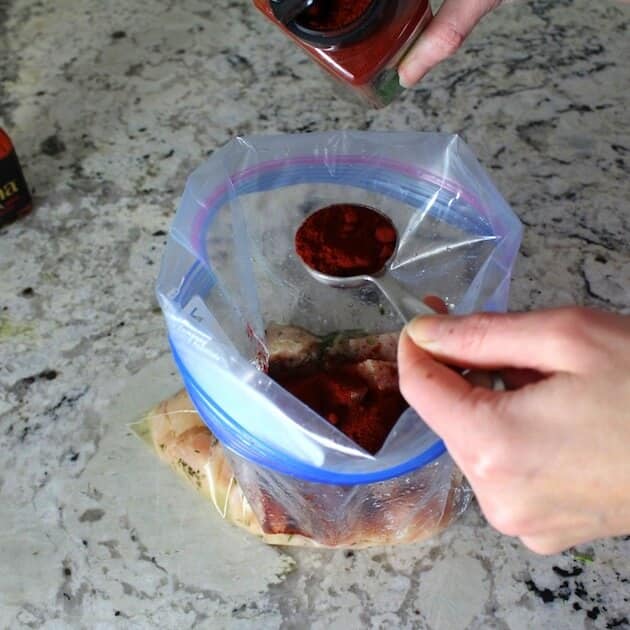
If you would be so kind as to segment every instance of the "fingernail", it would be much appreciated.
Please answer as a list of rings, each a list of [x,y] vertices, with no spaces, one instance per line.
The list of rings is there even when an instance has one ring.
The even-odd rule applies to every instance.
[[[438,316],[422,316],[414,318],[406,327],[406,332],[415,344],[426,349],[434,349],[438,347],[440,342],[440,330],[442,326],[443,319],[448,316]]]
[[[402,68],[399,68],[399,82],[402,88],[407,89],[411,87],[412,83],[409,79],[407,75],[406,69],[404,67],[400,67]]]
[[[421,37],[408,54],[403,59],[398,68],[400,86],[406,89],[411,87],[422,79],[430,68],[424,67],[423,61],[426,57],[426,50],[428,45],[424,37]]]
[[[422,69],[420,74],[415,74],[413,80],[408,76],[412,73],[403,68],[399,68],[399,82],[402,88],[407,89],[412,87],[422,80],[427,73],[429,69]]]

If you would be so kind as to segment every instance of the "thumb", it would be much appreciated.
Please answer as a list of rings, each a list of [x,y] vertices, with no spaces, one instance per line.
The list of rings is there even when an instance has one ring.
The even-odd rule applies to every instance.
[[[408,87],[416,83],[431,69],[445,59],[453,55],[483,16],[500,3],[496,0],[445,0],[443,5],[400,65],[399,70],[400,82],[404,87]]]
[[[578,308],[560,308],[526,313],[505,314],[483,313],[460,317],[456,316],[440,316],[418,317],[408,324],[405,330],[413,342],[439,360],[456,366],[495,370],[505,368],[525,368],[545,374],[561,371],[574,373],[579,369],[583,347],[587,342],[588,330],[583,321],[587,316]]]
[[[495,412],[499,406],[512,393],[506,392],[501,393],[481,387],[476,387],[451,368],[435,359],[413,342],[405,329],[401,335],[398,350],[399,387],[403,396],[422,418],[446,443],[451,454],[457,459],[458,454],[470,449],[482,448],[492,438],[503,432]]]

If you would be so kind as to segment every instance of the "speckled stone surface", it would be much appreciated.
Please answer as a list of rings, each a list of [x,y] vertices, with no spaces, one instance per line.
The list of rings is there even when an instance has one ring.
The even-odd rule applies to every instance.
[[[487,19],[461,52],[387,110],[368,111],[334,98],[316,67],[256,14],[247,1],[165,0],[89,2],[74,0],[0,0],[0,123],[11,133],[35,193],[36,213],[0,231],[0,628],[284,628],[555,629],[628,627],[630,616],[630,539],[602,541],[556,557],[539,558],[487,526],[475,506],[438,540],[403,548],[345,552],[286,551],[266,547],[224,523],[129,434],[127,424],[178,386],[153,291],[165,236],[188,172],[235,134],[344,128],[458,131],[478,155],[527,228],[513,286],[514,309],[573,302],[630,311],[630,6],[603,0],[531,0],[506,6]]]

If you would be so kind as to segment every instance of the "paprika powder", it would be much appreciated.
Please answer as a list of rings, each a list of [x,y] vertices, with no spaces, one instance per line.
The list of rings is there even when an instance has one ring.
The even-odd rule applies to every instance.
[[[301,374],[288,372],[275,378],[284,388],[324,418],[369,453],[376,454],[380,449],[399,418],[408,405],[400,393],[397,380],[397,371],[395,365],[391,363],[385,364],[389,370],[387,386],[378,385],[364,373],[370,362],[328,365],[312,373]]]
[[[349,277],[361,275],[373,275],[382,270],[395,251],[397,239],[396,229],[390,219],[373,209],[366,206],[355,204],[335,204],[318,210],[312,214],[302,223],[295,236],[295,247],[298,255],[306,265],[317,272],[336,277]]]
[[[298,327],[276,325],[269,330],[270,355],[269,376],[279,384],[364,449],[373,454],[379,451],[399,417],[408,406],[399,390],[396,356],[398,333],[363,335],[340,332],[318,337]]]
[[[10,222],[27,213],[32,209],[32,200],[16,153],[12,142],[4,130],[0,127],[0,226]]]
[[[303,0],[253,0],[256,7],[269,19],[280,28],[337,80],[351,89],[365,101],[376,107],[387,105],[402,91],[398,78],[397,68],[402,59],[432,18],[431,6],[427,0]]]
[[[399,389],[396,355],[399,333],[388,333],[360,336],[349,336],[341,332],[318,337],[301,328],[289,326],[276,326],[269,330],[270,352],[269,375],[275,381],[368,452],[374,455],[380,450],[397,421],[408,406]],[[425,304],[440,314],[448,314],[448,307],[442,299],[434,295],[428,295],[423,298]]]

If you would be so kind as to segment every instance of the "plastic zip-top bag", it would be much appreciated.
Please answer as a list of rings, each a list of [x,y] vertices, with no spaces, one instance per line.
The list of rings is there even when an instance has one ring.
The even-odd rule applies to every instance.
[[[290,349],[302,363],[330,360],[331,338],[338,348],[360,347],[360,360],[395,366],[395,353],[383,349],[380,340],[395,341],[403,323],[375,288],[336,289],[319,283],[309,275],[294,250],[295,233],[306,216],[318,208],[339,203],[354,203],[376,208],[392,220],[399,237],[390,272],[411,294],[441,296],[453,313],[506,310],[511,271],[521,239],[521,225],[465,144],[456,136],[442,134],[337,132],[234,139],[191,174],[170,232],[158,283],[158,296],[165,315],[172,352],[202,427],[218,440],[236,480],[264,534],[297,535],[316,544],[332,546],[388,543],[421,539],[444,527],[467,507],[471,495],[440,440],[411,409],[402,413],[378,451],[370,452],[273,379],[269,367],[283,350],[276,343],[292,333]],[[166,433],[175,441],[181,433],[175,430]],[[198,466],[201,475],[212,467]]]

